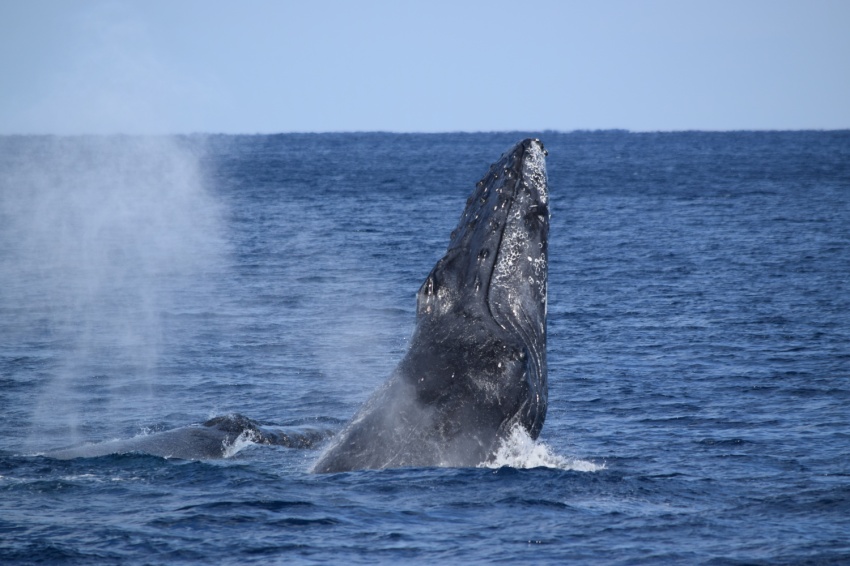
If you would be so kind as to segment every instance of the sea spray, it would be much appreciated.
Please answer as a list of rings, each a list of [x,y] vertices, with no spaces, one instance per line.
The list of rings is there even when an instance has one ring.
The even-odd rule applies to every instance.
[[[593,472],[605,469],[605,466],[588,461],[559,455],[554,452],[551,447],[541,441],[532,439],[522,426],[516,425],[511,431],[510,435],[503,440],[493,459],[481,464],[480,467],[498,468],[505,467],[524,469],[543,467],[572,471]]]
[[[10,317],[0,323],[0,331],[14,333],[25,346],[51,342],[57,354],[50,359],[39,360],[40,387],[30,411],[30,438],[43,447],[45,433],[52,443],[71,443],[86,439],[90,430],[100,437],[114,432],[115,423],[104,423],[98,415],[117,409],[129,419],[138,418],[153,400],[152,379],[165,347],[173,347],[180,337],[168,336],[162,320],[172,311],[178,294],[182,310],[222,269],[225,248],[221,225],[221,207],[205,185],[197,152],[186,142],[167,137],[30,137],[17,140],[2,157],[5,173],[0,185],[0,269],[4,286],[0,301]]]

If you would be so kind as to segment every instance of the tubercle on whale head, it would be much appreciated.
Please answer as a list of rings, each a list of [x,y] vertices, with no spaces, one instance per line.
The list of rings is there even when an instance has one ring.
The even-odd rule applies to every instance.
[[[538,139],[525,139],[515,145],[501,156],[475,186],[451,238],[446,254],[437,263],[422,285],[417,296],[417,311],[419,316],[440,315],[475,303],[493,313],[493,302],[500,303],[496,311],[504,311],[507,303],[516,303],[521,296],[524,303],[542,305],[542,311],[536,316],[542,316],[545,324],[546,282],[549,216],[547,180],[545,162],[546,150]]]

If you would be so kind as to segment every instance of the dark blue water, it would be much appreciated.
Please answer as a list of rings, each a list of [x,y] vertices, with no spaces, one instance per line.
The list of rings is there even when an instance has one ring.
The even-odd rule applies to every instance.
[[[47,450],[164,430],[234,411],[271,425],[339,427],[395,367],[414,324],[415,292],[444,249],[474,183],[501,152],[526,134],[200,136],[179,138],[0,138],[0,539],[0,561],[92,563],[314,563],[481,562],[584,563],[844,563],[850,560],[850,132],[701,133],[545,133],[552,207],[549,290],[549,412],[539,445],[519,445],[505,468],[375,470],[320,476],[307,473],[320,451],[246,445],[223,461],[187,461],[132,454],[62,461],[39,456]]]

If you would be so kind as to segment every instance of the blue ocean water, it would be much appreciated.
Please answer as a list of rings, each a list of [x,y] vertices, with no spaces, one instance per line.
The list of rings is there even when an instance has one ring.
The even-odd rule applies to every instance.
[[[54,448],[151,433],[236,411],[270,425],[340,427],[399,361],[414,323],[415,292],[445,247],[474,183],[506,148],[529,133],[455,134],[295,134],[259,136],[0,138],[0,538],[0,561],[34,563],[343,563],[456,562],[758,564],[847,563],[850,552],[850,132],[534,132],[547,146],[552,215],[549,286],[549,413],[538,445],[517,445],[503,468],[406,469],[313,476],[308,470],[320,451],[246,444],[224,461],[188,461],[133,454],[59,461],[39,455]]]

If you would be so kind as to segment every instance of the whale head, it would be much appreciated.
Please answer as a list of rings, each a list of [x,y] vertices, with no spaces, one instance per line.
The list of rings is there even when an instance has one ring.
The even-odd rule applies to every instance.
[[[501,365],[497,375],[488,375],[486,380],[501,388],[501,396],[516,400],[518,404],[516,417],[535,439],[542,427],[547,405],[546,330],[549,214],[547,177],[545,162],[546,150],[538,139],[525,139],[504,153],[477,184],[454,231],[445,256],[439,260],[420,288],[417,298],[417,311],[420,325],[426,319],[432,321],[431,326],[445,324],[448,318],[467,320],[465,333],[474,337],[473,344],[483,344],[482,335],[491,335],[493,347],[506,349],[505,356],[515,362]],[[455,334],[454,339],[463,341],[465,337]]]

